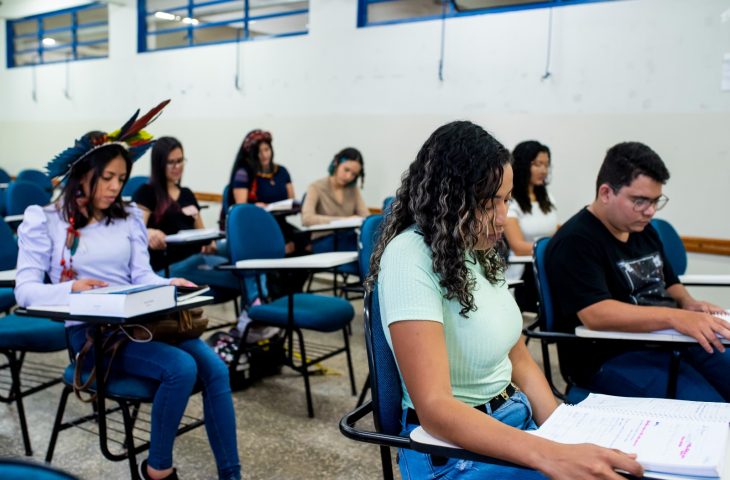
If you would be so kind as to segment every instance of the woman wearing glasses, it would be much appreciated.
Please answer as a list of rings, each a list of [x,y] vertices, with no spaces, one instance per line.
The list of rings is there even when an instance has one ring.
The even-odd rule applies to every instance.
[[[514,174],[513,199],[510,205],[505,224],[505,236],[512,254],[520,256],[531,256],[533,252],[533,244],[536,239],[554,234],[558,225],[557,212],[553,200],[546,190],[551,163],[551,155],[548,147],[536,141],[532,140],[520,143],[514,148],[512,164]],[[522,284],[515,289],[515,298],[521,311],[537,312],[537,290],[532,268],[525,268],[525,265],[513,265],[506,271],[506,278],[510,280],[523,280]]]
[[[149,182],[138,189],[133,198],[143,213],[144,221],[147,227],[150,255],[150,262],[153,270],[159,271],[169,266],[170,276],[187,278],[195,283],[235,290],[239,288],[238,279],[229,272],[215,270],[215,266],[226,263],[227,258],[213,254],[217,251],[215,241],[201,248],[199,244],[190,246],[180,245],[168,249],[165,237],[183,230],[204,228],[199,205],[194,194],[189,188],[181,186],[185,163],[184,151],[181,142],[173,137],[166,136],[158,139],[151,151],[151,173]]]

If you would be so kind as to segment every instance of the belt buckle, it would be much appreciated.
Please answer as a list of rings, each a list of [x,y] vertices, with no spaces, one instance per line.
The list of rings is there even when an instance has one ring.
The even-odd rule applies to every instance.
[[[503,391],[499,393],[499,396],[505,401],[509,400],[510,397],[507,392],[507,389],[504,389]]]

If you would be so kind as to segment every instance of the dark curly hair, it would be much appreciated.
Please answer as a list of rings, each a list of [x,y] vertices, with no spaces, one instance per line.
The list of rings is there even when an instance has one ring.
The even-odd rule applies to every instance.
[[[446,290],[445,299],[458,299],[462,307],[459,314],[467,318],[467,313],[476,310],[473,293],[476,280],[466,266],[467,253],[483,267],[487,279],[493,284],[503,281],[504,262],[496,247],[484,252],[474,249],[484,228],[493,229],[494,225],[484,225],[478,218],[486,213],[502,182],[504,168],[510,161],[510,152],[481,127],[467,121],[456,121],[438,128],[425,143],[403,177],[371,259],[370,275],[366,280],[366,288],[372,290],[379,274],[381,257],[389,242],[414,223],[432,252],[432,269],[440,278],[440,285]]]
[[[513,158],[512,162],[514,174],[512,195],[522,211],[527,214],[532,213],[532,207],[529,193],[529,189],[532,163],[540,153],[545,153],[551,163],[552,160],[550,151],[548,147],[534,140],[522,142],[516,146],[512,153]],[[541,211],[547,214],[554,208],[547,192],[547,181],[545,184],[533,186],[533,193],[534,193]]]

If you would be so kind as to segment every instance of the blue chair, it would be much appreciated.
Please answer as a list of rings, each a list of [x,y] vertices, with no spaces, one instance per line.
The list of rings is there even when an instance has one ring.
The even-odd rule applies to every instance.
[[[389,213],[392,207],[392,203],[394,202],[395,198],[395,196],[389,196],[384,199],[382,207],[383,214],[386,215]]]
[[[343,298],[301,293],[288,295],[264,304],[251,307],[248,312],[253,322],[279,327],[286,330],[287,348],[285,364],[302,375],[304,380],[308,415],[311,419],[314,415],[309,380],[310,368],[320,362],[340,353],[346,353],[352,394],[356,395],[356,389],[347,329],[354,316],[354,308]],[[230,256],[232,263],[248,259],[268,259],[283,258],[285,254],[285,241],[277,222],[271,214],[252,204],[238,204],[230,209],[227,220],[227,234]],[[316,357],[309,358],[301,330],[311,330],[328,333],[342,331],[344,342],[343,346],[330,349],[314,349]],[[299,355],[301,360],[297,361],[294,349],[294,336],[295,332],[298,340]],[[248,327],[241,337],[244,342],[248,331]],[[256,229],[255,233],[251,232],[252,226]]]
[[[522,468],[519,466],[481,455],[463,449],[413,442],[410,437],[400,436],[402,412],[401,402],[402,398],[401,384],[396,362],[385,337],[380,314],[377,287],[371,292],[365,292],[364,313],[365,335],[370,376],[371,400],[359,406],[341,418],[339,425],[340,431],[348,438],[362,442],[379,445],[384,480],[393,480],[393,470],[390,452],[390,448],[400,448],[411,449],[424,453]],[[358,427],[357,423],[371,414],[375,431],[365,430]],[[373,219],[373,225],[380,221]]]
[[[133,176],[128,179],[123,188],[122,193],[122,197],[133,197],[136,192],[142,185],[146,184],[149,180],[149,176]]]
[[[4,169],[0,168],[0,183],[6,183],[4,184],[10,183],[12,179],[11,177]]]
[[[42,171],[33,169],[27,169],[20,171],[16,177],[16,181],[24,181],[36,184],[38,186],[48,194],[49,198],[53,191],[54,187],[51,178]]]
[[[0,478],[7,480],[78,480],[78,478],[62,471],[43,464],[18,459],[8,458],[2,458],[0,461]]]
[[[35,183],[21,180],[16,180],[9,185],[6,191],[6,213],[8,216],[13,215],[22,215],[27,207],[33,205],[39,205],[43,206],[49,204],[51,197],[51,193],[46,191]]]
[[[10,227],[0,217],[0,270],[11,270],[16,267],[18,250],[16,239]],[[16,303],[12,288],[0,288],[0,311],[8,312]]]
[[[665,220],[655,218],[651,220],[651,224],[657,232],[663,245],[666,258],[677,276],[685,274],[687,267],[687,254],[683,243],[678,233],[670,223]]]

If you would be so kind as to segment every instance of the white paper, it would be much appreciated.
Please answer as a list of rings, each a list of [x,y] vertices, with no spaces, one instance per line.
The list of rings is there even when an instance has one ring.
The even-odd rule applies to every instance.
[[[270,203],[266,205],[265,210],[269,212],[273,211],[290,210],[293,208],[294,203],[294,199],[287,199],[279,201]]]
[[[182,243],[187,241],[191,241],[217,238],[220,234],[219,230],[215,228],[209,228],[205,229],[198,229],[182,230],[175,234],[166,236],[166,242],[171,243]]]

